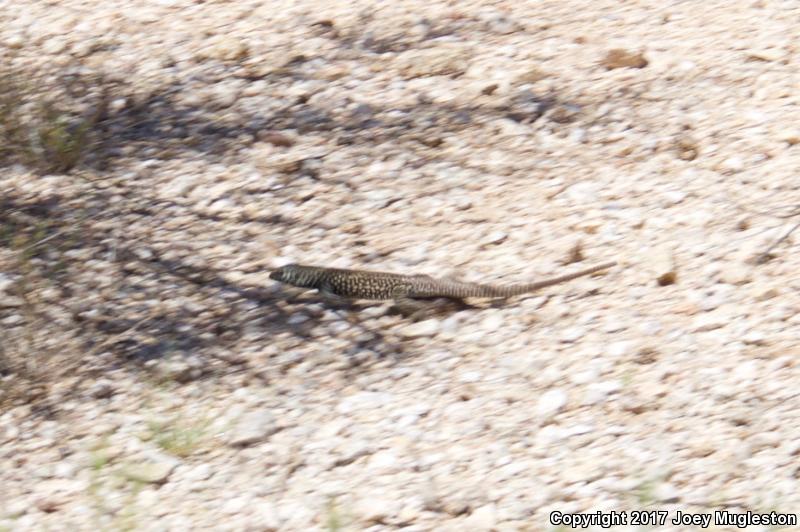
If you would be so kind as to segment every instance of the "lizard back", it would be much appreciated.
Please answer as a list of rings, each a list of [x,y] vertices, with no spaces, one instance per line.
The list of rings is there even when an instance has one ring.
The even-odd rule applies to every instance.
[[[590,268],[537,282],[505,286],[496,286],[434,278],[427,275],[409,275],[386,272],[330,268],[292,264],[280,268],[270,273],[270,278],[285,283],[300,287],[316,289],[337,296],[358,299],[371,299],[380,300],[404,298],[434,298],[441,297],[457,299],[474,298],[505,298],[529,293],[542,288],[591,274],[614,266],[616,262],[608,262]]]
[[[404,296],[414,284],[427,276],[410,275],[373,271],[363,271],[331,268],[326,270],[320,279],[319,289],[342,297],[365,299],[386,300]]]
[[[336,268],[330,268],[290,264],[273,271],[269,278],[285,283],[304,288],[312,288],[337,296],[358,299],[367,299],[384,300],[397,298],[408,294],[413,284],[431,278],[425,275],[408,275],[376,271],[366,271]]]

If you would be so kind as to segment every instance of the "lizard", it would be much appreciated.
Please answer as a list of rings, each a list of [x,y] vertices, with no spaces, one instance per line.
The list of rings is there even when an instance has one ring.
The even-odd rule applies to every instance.
[[[539,289],[568,281],[608,269],[616,265],[613,260],[592,267],[567,274],[534,282],[513,285],[499,286],[436,278],[423,274],[404,274],[365,270],[343,269],[304,265],[292,263],[278,268],[269,273],[270,279],[300,288],[315,289],[326,296],[333,296],[338,298],[376,300],[394,300],[398,308],[419,311],[421,307],[420,300],[444,298],[463,302],[465,298],[507,298],[533,292]]]

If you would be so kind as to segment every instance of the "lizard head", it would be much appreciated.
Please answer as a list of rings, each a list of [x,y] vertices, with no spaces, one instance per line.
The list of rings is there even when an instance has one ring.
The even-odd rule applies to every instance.
[[[269,273],[270,279],[280,282],[300,287],[313,287],[315,276],[313,275],[315,268],[300,265],[292,263],[278,268]]]
[[[270,279],[280,282],[291,282],[291,279],[296,276],[297,272],[297,264],[289,264],[280,267],[272,271],[269,275]]]

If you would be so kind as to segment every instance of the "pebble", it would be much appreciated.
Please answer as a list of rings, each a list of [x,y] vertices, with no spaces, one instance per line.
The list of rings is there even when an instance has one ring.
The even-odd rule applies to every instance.
[[[18,49],[23,47],[25,40],[22,35],[15,34],[6,38],[4,42],[7,47],[11,49]]]
[[[709,312],[698,315],[693,321],[691,329],[694,332],[706,332],[721,328],[726,326],[728,321],[727,317],[715,312]]]
[[[618,381],[605,381],[601,382],[591,383],[586,387],[588,388],[584,397],[584,402],[587,404],[596,404],[606,400],[611,395],[620,391],[622,387],[621,383]]]
[[[487,235],[483,242],[485,246],[486,245],[496,245],[501,243],[505,241],[508,237],[508,233],[501,231],[494,231]]]
[[[767,344],[767,340],[765,335],[761,332],[757,331],[750,331],[743,336],[742,340],[745,344],[752,345],[762,346]]]
[[[658,501],[662,503],[678,503],[681,499],[681,492],[672,484],[662,482],[657,484],[653,489],[653,497]]]
[[[386,473],[391,472],[396,469],[399,462],[398,456],[395,453],[387,451],[382,451],[372,455],[369,461],[368,466],[372,469],[383,471]]]
[[[648,61],[641,52],[633,52],[623,49],[612,49],[607,52],[606,56],[602,59],[602,63],[607,69],[626,68],[643,68],[648,65]]]
[[[252,499],[247,496],[241,496],[228,499],[223,505],[221,509],[223,513],[234,515],[241,513],[252,504]]]
[[[252,505],[253,521],[257,529],[266,532],[276,532],[282,528],[282,521],[275,505],[271,502],[258,502]]]
[[[213,468],[208,463],[202,463],[204,464],[199,464],[188,471],[185,476],[189,481],[194,482],[199,482],[207,480],[214,474]]]
[[[567,395],[562,389],[552,389],[543,393],[537,402],[537,414],[541,417],[546,419],[549,418],[563,410],[567,403],[568,399]]]
[[[105,379],[101,379],[94,383],[89,390],[89,394],[93,397],[99,399],[104,399],[109,397],[113,395],[115,390],[112,382]]]
[[[773,299],[779,296],[781,292],[779,288],[772,286],[761,285],[757,285],[752,288],[750,292],[753,298],[757,301],[765,301]]]
[[[53,496],[45,496],[37,499],[35,503],[36,508],[42,512],[51,513],[57,511],[64,501],[57,497]]]
[[[396,58],[399,67],[405,76],[412,78],[426,76],[455,76],[463,74],[468,68],[471,55],[470,49],[462,45],[454,44],[419,50],[411,50],[398,54]]]
[[[783,131],[778,134],[778,139],[786,143],[790,146],[800,144],[800,129],[792,129],[794,130]]]
[[[611,343],[608,347],[607,350],[608,355],[615,358],[619,358],[624,357],[630,354],[632,350],[633,346],[633,342],[629,341],[620,341]]]
[[[731,156],[723,161],[720,165],[720,169],[725,172],[730,173],[737,173],[742,172],[745,168],[745,163],[741,156]]]
[[[65,462],[60,462],[54,466],[53,471],[53,475],[57,477],[64,478],[72,478],[76,473],[77,469],[75,465],[71,463]]]
[[[572,383],[577,384],[585,384],[597,381],[601,373],[595,368],[587,368],[579,371],[570,372],[569,379]]]
[[[731,265],[722,269],[719,275],[719,280],[722,282],[733,285],[743,285],[752,281],[752,267],[741,265]]]
[[[471,513],[463,522],[463,527],[467,530],[473,530],[477,532],[483,531],[488,532],[494,530],[497,524],[497,510],[495,504],[488,504],[475,509]]]
[[[400,510],[397,506],[397,501],[380,497],[373,494],[373,495],[360,499],[354,504],[354,511],[364,523],[383,523],[388,518]]]
[[[18,499],[6,503],[3,514],[6,518],[13,519],[17,519],[23,516],[29,511],[30,507],[30,500]]]
[[[748,57],[752,59],[770,62],[780,61],[786,56],[786,52],[779,48],[765,48],[765,49],[750,51],[748,53]]]
[[[279,430],[275,417],[268,410],[258,410],[244,414],[241,418],[237,420],[235,425],[231,430],[228,437],[228,441],[231,446],[242,447],[264,442]]]
[[[161,192],[166,198],[187,197],[196,187],[200,186],[201,182],[197,176],[183,175],[173,179],[163,187]]]
[[[50,37],[52,38],[47,39],[43,45],[42,49],[46,54],[53,55],[57,55],[66,50],[68,45],[65,39],[54,37]]]
[[[243,40],[232,37],[220,37],[214,44],[205,51],[209,57],[220,60],[227,61],[235,61],[247,57],[249,52],[249,48]]]
[[[467,372],[461,373],[459,377],[459,381],[465,383],[473,383],[481,381],[483,378],[483,374],[478,371],[471,371]]]
[[[439,333],[442,325],[441,321],[437,319],[429,319],[413,323],[404,327],[400,331],[401,335],[407,338],[414,338],[434,336]]]
[[[379,392],[359,392],[351,396],[346,397],[340,401],[336,409],[339,413],[348,414],[367,409],[370,410],[382,407],[392,403],[394,399],[393,395],[389,393]]]
[[[192,365],[189,360],[176,360],[166,360],[160,361],[156,367],[158,372],[163,378],[180,383],[186,383],[198,378],[202,375],[202,370],[198,367]]]
[[[563,330],[560,336],[560,340],[565,343],[574,343],[584,337],[586,333],[586,328],[575,326],[577,327],[570,327]]]
[[[13,278],[9,275],[4,273],[0,273],[0,294],[3,294],[4,296],[11,295],[14,283]]]
[[[675,191],[669,191],[664,193],[664,197],[668,205],[676,205],[682,202],[688,195],[685,191],[677,190]]]
[[[0,308],[6,307],[5,308],[21,307],[26,303],[21,297],[15,296],[4,295],[0,300]]]
[[[674,251],[670,248],[662,247],[654,250],[648,254],[647,259],[650,269],[653,273],[656,281],[659,286],[664,286],[671,285],[677,282],[677,269],[674,256]]]
[[[176,462],[168,461],[151,462],[147,462],[133,463],[129,464],[122,469],[122,474],[127,478],[138,482],[160,484],[166,482],[172,472],[176,466]]]
[[[498,312],[487,312],[486,315],[481,324],[481,328],[486,331],[490,333],[502,330],[504,323],[504,317],[502,313]]]

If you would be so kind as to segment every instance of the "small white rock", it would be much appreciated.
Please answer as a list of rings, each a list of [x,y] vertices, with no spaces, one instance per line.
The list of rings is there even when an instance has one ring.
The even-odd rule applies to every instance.
[[[742,171],[745,167],[745,163],[741,156],[735,155],[723,161],[720,166],[721,170],[731,173],[737,173]]]
[[[677,279],[677,269],[673,250],[668,247],[661,247],[651,251],[647,256],[647,261],[656,281],[659,286],[667,286],[675,283]]]
[[[100,399],[104,399],[110,397],[114,394],[115,390],[112,384],[109,380],[105,379],[100,379],[92,385],[89,391],[89,395],[94,398]]]
[[[166,482],[168,478],[178,463],[171,461],[161,461],[155,462],[147,461],[134,464],[130,464],[124,468],[122,472],[125,477],[140,482],[147,483],[160,484]]]
[[[5,506],[4,517],[11,519],[17,519],[22,516],[26,514],[31,507],[30,501],[23,499],[17,499],[6,504]]]
[[[790,145],[795,145],[800,144],[800,130],[795,129],[793,130],[783,131],[779,133],[778,137],[781,141],[785,142]]]
[[[381,523],[396,512],[400,508],[396,508],[398,503],[392,500],[376,497],[366,497],[355,503],[355,512],[365,523]]]
[[[503,316],[498,312],[492,312],[487,315],[484,319],[481,325],[484,330],[489,331],[495,331],[499,330],[503,327],[504,323]]]
[[[493,504],[488,504],[475,509],[463,522],[463,528],[467,530],[481,532],[489,532],[495,529],[497,522],[497,507]]]
[[[459,377],[459,381],[465,383],[473,383],[481,381],[483,377],[482,373],[478,371],[469,371],[462,373]]]
[[[666,201],[669,205],[675,205],[680,203],[686,198],[688,194],[684,191],[679,190],[669,191],[663,194]]]
[[[492,245],[501,243],[508,238],[508,233],[501,231],[494,231],[485,238],[483,243],[487,245]]]
[[[207,480],[209,478],[213,475],[213,471],[210,465],[206,463],[198,465],[185,474],[187,479],[194,482]]]
[[[681,496],[680,491],[671,484],[667,483],[659,483],[653,490],[653,497],[657,500],[663,503],[675,503],[680,501]]]
[[[436,335],[440,331],[441,325],[441,321],[437,319],[429,319],[410,324],[404,327],[400,330],[400,334],[407,338],[427,337]]]
[[[397,455],[389,451],[380,451],[371,456],[369,460],[369,466],[371,469],[386,470],[390,470],[395,468],[399,461]]]
[[[21,297],[15,296],[4,295],[3,297],[0,297],[0,308],[6,307],[4,308],[20,307],[24,305],[25,301]]]
[[[587,392],[585,396],[585,403],[590,405],[599,403],[606,400],[608,396],[619,391],[621,388],[621,383],[618,381],[607,381],[603,382],[593,383],[587,386]]]
[[[268,410],[259,410],[245,414],[239,419],[234,427],[231,431],[229,438],[229,444],[233,446],[247,446],[264,441],[279,430],[274,417]]]
[[[598,378],[600,374],[597,368],[588,368],[581,371],[574,372],[569,374],[569,379],[572,383],[579,384],[586,384],[591,382],[595,382]]]
[[[549,418],[561,411],[566,406],[568,399],[567,395],[562,389],[551,389],[541,395],[537,403],[537,414],[544,418]]]
[[[573,343],[581,339],[585,335],[586,331],[583,327],[579,327],[571,327],[563,330],[561,334],[561,341],[565,343]]]
[[[222,508],[222,512],[228,514],[237,514],[241,513],[244,509],[248,507],[252,501],[250,497],[240,496],[228,500],[223,504]]]
[[[75,475],[76,471],[76,467],[74,464],[66,462],[60,462],[53,467],[53,475],[57,477],[66,478],[71,478]]]
[[[724,317],[712,312],[704,313],[699,315],[693,320],[692,331],[697,332],[707,332],[726,326],[727,321]]]
[[[759,331],[750,331],[742,337],[742,341],[746,344],[751,345],[766,345],[766,338],[764,334]]]
[[[25,39],[21,36],[23,35],[15,34],[6,38],[5,43],[6,46],[11,49],[16,49],[20,48],[24,45]]]
[[[67,43],[64,39],[53,37],[46,40],[42,46],[42,50],[47,54],[52,55],[56,55],[64,51],[67,47]]]
[[[631,351],[633,343],[630,341],[619,341],[611,343],[608,347],[607,352],[609,356],[616,358],[622,357],[628,355]]]
[[[359,410],[371,410],[385,406],[394,400],[394,396],[388,393],[363,391],[342,399],[336,409],[339,413],[346,414],[352,413]]]
[[[275,532],[281,528],[281,520],[276,507],[273,503],[266,501],[256,504],[253,510],[254,516],[254,520],[257,524],[256,529],[265,531],[266,532]]]
[[[0,294],[10,293],[14,283],[14,281],[10,275],[2,273],[0,273]]]

